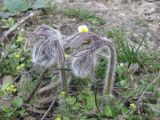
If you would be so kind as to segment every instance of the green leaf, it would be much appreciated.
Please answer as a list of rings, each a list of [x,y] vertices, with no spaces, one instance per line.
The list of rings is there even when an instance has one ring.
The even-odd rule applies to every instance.
[[[109,117],[114,117],[114,114],[112,109],[111,106],[107,105],[105,108],[105,112],[104,110],[105,114],[106,115]]]
[[[29,6],[29,4],[25,1],[27,0],[4,0],[3,3],[4,5],[9,11],[14,12],[19,12],[28,10]]]
[[[8,106],[4,105],[5,106],[1,106],[1,109],[4,111],[2,112],[9,113],[11,112],[11,110]]]
[[[50,5],[49,4],[50,0],[36,0],[34,4],[32,6],[33,9],[46,8]]]
[[[23,102],[22,98],[18,97],[14,98],[12,101],[12,105],[17,108],[21,107],[23,103]]]
[[[5,91],[5,90],[9,85],[13,83],[13,81],[9,79],[10,80],[5,80],[2,85],[2,90]]]
[[[160,115],[160,104],[147,104],[148,108],[152,110],[152,111],[158,115]]]
[[[19,113],[21,117],[24,117],[25,116],[25,112],[27,112],[23,109],[17,112]]]
[[[0,97],[4,95],[4,92],[1,88],[0,91]]]
[[[116,86],[121,87],[127,87],[128,85],[127,81],[126,80],[122,80],[118,82],[117,81]]]

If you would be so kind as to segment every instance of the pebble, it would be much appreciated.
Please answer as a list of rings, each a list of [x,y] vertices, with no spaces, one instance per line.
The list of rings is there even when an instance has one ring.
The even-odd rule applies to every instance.
[[[152,36],[153,35],[149,32],[147,32],[146,36],[147,34],[147,37],[151,38]]]
[[[120,18],[121,17],[125,17],[127,15],[124,13],[119,13]]]
[[[148,2],[155,2],[155,0],[145,0]]]

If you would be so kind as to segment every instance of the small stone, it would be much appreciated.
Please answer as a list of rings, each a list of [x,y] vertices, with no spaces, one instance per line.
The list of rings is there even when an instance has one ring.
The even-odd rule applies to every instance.
[[[149,32],[147,32],[146,36],[147,34],[147,37],[151,38],[152,36],[153,35]]]
[[[120,9],[117,7],[112,7],[114,8],[112,9],[116,11]]]
[[[55,0],[55,2],[60,3],[62,3],[66,1],[64,0]]]
[[[127,15],[124,13],[119,13],[120,18],[121,17],[125,17]]]
[[[147,15],[152,13],[156,11],[156,9],[152,7],[148,7],[150,8],[146,8],[144,11],[144,14]]]
[[[148,2],[154,2],[156,0],[145,0]]]

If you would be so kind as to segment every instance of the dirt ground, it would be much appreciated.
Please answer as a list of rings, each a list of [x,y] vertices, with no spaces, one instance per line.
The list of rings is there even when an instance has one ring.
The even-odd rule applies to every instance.
[[[160,0],[68,0],[70,1],[62,0],[56,0],[56,5],[59,10],[63,10],[65,8],[70,8],[74,7],[83,8],[92,11],[101,16],[105,19],[106,23],[104,26],[98,26],[96,31],[101,32],[103,35],[104,31],[104,30],[111,29],[115,27],[122,27],[129,33],[133,33],[134,37],[139,38],[145,34],[146,34],[147,38],[146,42],[149,50],[150,49],[160,51]],[[58,21],[63,27],[62,26],[62,31],[65,29],[69,30],[67,33],[75,31],[71,28],[74,28],[74,26],[78,26],[74,21],[74,19],[67,19],[59,16]]]
[[[107,31],[112,30],[115,28],[121,28],[125,31],[126,35],[132,35],[126,38],[135,43],[139,43],[144,36],[146,38],[144,43],[145,45],[145,50],[151,50],[160,51],[160,0],[53,0],[52,4],[56,6],[56,9],[52,8],[44,9],[40,10],[43,14],[38,15],[31,18],[24,23],[24,25],[14,31],[17,36],[21,28],[27,33],[34,30],[34,29],[43,24],[46,24],[50,26],[59,28],[63,35],[66,36],[70,35],[76,32],[79,25],[85,24],[89,27],[90,31],[92,31],[102,36],[107,36]],[[95,25],[90,23],[86,20],[79,22],[77,18],[68,16],[64,14],[65,8],[81,8],[90,11],[94,13],[98,16],[102,17],[106,24],[100,25],[102,24]],[[146,72],[146,73],[142,71],[140,66],[133,68],[139,71],[132,77],[136,77],[130,79],[132,70],[127,69],[129,72],[126,73],[126,79],[121,81],[127,81],[128,83],[127,79],[132,80],[132,85],[134,92],[141,90],[141,81],[143,81],[142,76],[149,75],[151,76],[157,70],[153,71],[150,67],[151,74]],[[38,112],[42,115],[45,111],[49,104],[45,103],[51,103],[54,94],[49,88],[47,95],[45,94],[40,95],[35,99],[36,103],[35,104],[33,100],[33,107],[30,111],[34,111],[34,107],[41,108],[42,106],[42,113]],[[15,84],[27,84],[22,81],[30,79],[31,81],[27,82],[30,88],[31,82],[35,85],[32,81],[33,79],[29,77],[33,74],[27,71],[27,74],[32,74],[24,77],[23,76],[24,73],[18,73]],[[14,24],[20,20],[30,12],[30,8],[28,11],[22,12],[16,16],[13,16],[13,20],[15,20]],[[0,85],[4,81],[8,79],[12,79],[10,75],[6,77],[4,73],[3,78],[0,78]],[[6,99],[0,99],[0,104],[9,104],[10,106],[11,101],[7,101]],[[52,83],[49,75],[48,81],[43,81],[44,86]],[[155,56],[150,61],[155,58],[157,63],[155,63],[156,66],[160,66],[158,62],[160,57]],[[29,64],[25,60],[29,58],[26,54],[26,56],[22,54],[23,62]],[[17,53],[22,52],[21,48],[14,52]],[[27,70],[30,69],[32,73],[32,68],[27,67],[31,65],[26,66]],[[125,90],[129,90],[126,92],[133,92],[126,87]],[[38,118],[42,116],[31,114]],[[148,81],[144,84],[146,88],[146,86],[152,79],[148,83]],[[21,66],[21,62],[16,64]],[[121,97],[121,92],[117,94]],[[30,2],[35,0],[27,0]],[[3,0],[0,0],[1,5]],[[15,55],[12,53],[8,55]],[[24,90],[19,90],[18,92],[23,91]],[[13,73],[9,71],[9,74]],[[137,97],[139,95],[133,95]],[[45,105],[41,105],[43,102]],[[5,63],[4,61],[0,63]],[[17,67],[15,65],[15,70]],[[56,115],[58,113],[53,113]],[[32,118],[27,118],[29,120]],[[1,31],[0,38],[2,33]],[[28,94],[30,91],[28,93],[28,87],[27,90]],[[4,58],[4,60],[8,60]],[[20,81],[16,82],[20,79]],[[120,79],[117,83],[121,80]],[[137,88],[140,87],[140,89]],[[39,92],[41,88],[40,87]],[[12,62],[7,62],[10,63]],[[34,69],[34,64],[33,67]],[[57,78],[52,78],[55,79]],[[31,117],[33,116],[28,116]]]

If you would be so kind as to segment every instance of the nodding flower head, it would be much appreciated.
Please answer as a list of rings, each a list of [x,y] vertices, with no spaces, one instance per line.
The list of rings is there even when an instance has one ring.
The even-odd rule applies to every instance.
[[[52,28],[46,25],[44,25],[33,31],[34,32],[29,33],[28,40],[26,43],[26,47],[30,47],[33,48],[32,56],[32,60],[35,64],[47,67],[47,68],[54,64],[58,62],[63,62],[64,60],[64,55],[61,42],[61,35],[59,31]]]
[[[70,37],[66,40],[67,42],[66,47],[71,47],[76,49],[76,53],[75,51],[71,56],[72,60],[72,64],[71,64],[73,72],[76,76],[83,77],[85,77],[90,74],[93,68],[94,68],[95,60],[96,60],[95,57],[96,50],[106,45],[105,43],[106,43],[104,39],[102,38],[93,33],[89,32],[85,33],[83,32],[81,33],[77,33]],[[85,46],[84,44],[85,42]]]
[[[91,53],[87,55],[88,54],[83,53],[85,54],[82,53],[85,51],[81,50],[83,51],[79,51],[79,53],[77,53],[74,55],[72,55],[72,62],[71,66],[74,74],[77,76],[81,77],[85,77],[89,75],[92,71],[94,65],[94,61],[93,56],[94,54]],[[79,55],[82,54],[84,55]]]
[[[85,77],[89,75],[93,70],[93,69],[98,61],[96,61],[100,58],[104,58],[108,59],[107,63],[109,64],[105,67],[107,67],[106,74],[103,91],[102,93],[106,95],[110,95],[112,91],[114,79],[115,70],[116,62],[116,53],[115,48],[111,41],[110,41],[106,38],[101,37],[93,33],[89,32],[80,32],[73,35],[66,40],[66,44],[65,47],[71,47],[76,49],[76,53],[75,51],[71,56],[72,59],[71,64],[73,73],[77,76],[81,77]]]
[[[27,40],[25,46],[27,48],[33,48],[33,47],[37,42],[41,41],[50,40],[54,41],[55,40],[59,40],[60,44],[61,42],[61,34],[58,30],[54,29],[49,26],[45,25],[43,25],[37,28],[32,32],[29,32],[27,36]]]

